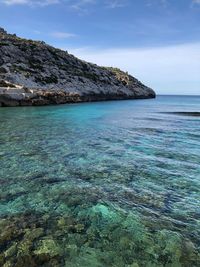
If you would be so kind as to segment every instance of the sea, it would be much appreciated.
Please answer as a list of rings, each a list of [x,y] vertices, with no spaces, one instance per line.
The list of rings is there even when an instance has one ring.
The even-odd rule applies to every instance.
[[[31,267],[137,267],[200,267],[200,96],[157,96],[157,99],[113,101],[71,104],[53,106],[0,108],[0,266]]]

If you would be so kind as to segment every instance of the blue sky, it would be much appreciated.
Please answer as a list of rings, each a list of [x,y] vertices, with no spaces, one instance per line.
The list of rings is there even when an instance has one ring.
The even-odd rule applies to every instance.
[[[48,43],[68,51],[83,59],[102,65],[115,66],[119,67],[138,78],[161,94],[200,94],[200,0],[42,0],[0,0],[0,26],[4,27],[9,33],[15,33],[20,36],[32,39],[43,40]]]

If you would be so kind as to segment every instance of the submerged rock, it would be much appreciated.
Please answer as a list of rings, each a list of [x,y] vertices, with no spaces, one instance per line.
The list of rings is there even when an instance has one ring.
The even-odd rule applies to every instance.
[[[175,114],[173,115],[187,116],[196,117],[200,117],[200,112],[191,112],[187,111],[189,112],[185,111],[187,112],[165,112],[165,114],[173,114],[171,115]]]
[[[28,40],[20,38],[15,35],[8,34],[4,29],[0,28],[0,52],[1,56],[0,61],[0,106],[11,106],[40,105],[57,104],[94,101],[111,100],[134,99],[155,98],[155,92],[128,74],[116,68],[110,68],[102,67],[80,60],[64,51],[55,48],[48,45],[43,42]]]
[[[200,262],[200,257],[199,250],[191,241],[184,239],[182,235],[169,230],[164,230],[153,232],[142,225],[138,215],[128,214],[114,208],[100,203],[92,207],[81,210],[75,215],[73,210],[70,215],[75,217],[59,216],[53,213],[49,215],[33,213],[25,215],[21,215],[17,214],[5,219],[0,219],[0,236],[4,236],[0,241],[0,266],[35,267],[39,266],[50,267],[78,266],[85,267],[103,267],[107,266],[124,267],[153,266],[176,266],[178,267],[199,266]],[[11,229],[11,233],[5,237],[4,233]],[[75,231],[71,231],[70,225],[73,225]]]
[[[40,246],[39,244],[39,248],[33,253],[36,255],[40,255],[42,254],[49,255],[50,258],[52,258],[61,254],[63,253],[61,252],[59,247],[53,239],[44,239],[46,240],[42,240]]]

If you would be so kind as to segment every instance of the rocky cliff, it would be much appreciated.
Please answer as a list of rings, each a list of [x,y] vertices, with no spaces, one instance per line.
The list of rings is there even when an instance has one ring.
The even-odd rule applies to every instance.
[[[8,34],[4,29],[0,28],[0,106],[12,106],[37,105],[56,104],[89,101],[131,99],[154,98],[155,94],[153,90],[147,87],[133,77],[125,73],[118,69],[102,67],[80,60],[67,52],[57,49],[42,42],[23,39],[11,34]]]

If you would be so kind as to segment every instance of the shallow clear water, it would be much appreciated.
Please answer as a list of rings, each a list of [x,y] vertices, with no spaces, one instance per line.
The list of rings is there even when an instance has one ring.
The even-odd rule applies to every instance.
[[[41,107],[0,108],[0,266],[40,266],[99,267],[178,266],[200,266],[200,117],[173,114],[168,112],[200,112],[200,97],[159,96],[156,100],[120,101]]]

